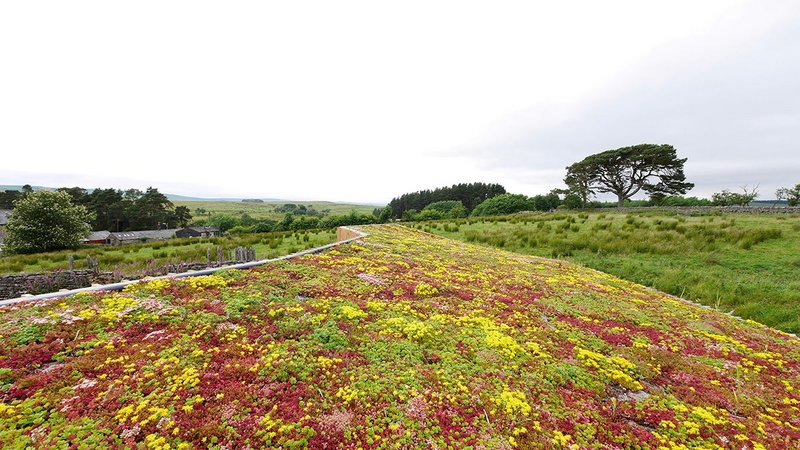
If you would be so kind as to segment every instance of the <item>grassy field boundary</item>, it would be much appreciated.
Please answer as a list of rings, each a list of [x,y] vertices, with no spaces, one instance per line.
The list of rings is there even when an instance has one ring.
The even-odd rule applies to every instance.
[[[175,279],[209,275],[225,270],[244,270],[279,261],[288,260],[310,254],[314,254],[367,237],[369,234],[354,228],[346,227],[337,227],[337,237],[343,237],[343,239],[330,244],[285,255],[274,258],[243,263],[228,265],[196,271],[191,271],[154,277],[149,277],[109,284],[35,295],[29,295],[0,301],[0,306],[6,306],[23,302],[39,301],[69,296],[83,292],[116,291],[121,290],[127,286],[141,282],[162,279]]]

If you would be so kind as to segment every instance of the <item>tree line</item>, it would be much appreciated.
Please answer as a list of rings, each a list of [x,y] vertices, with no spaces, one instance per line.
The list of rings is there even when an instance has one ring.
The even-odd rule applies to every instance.
[[[455,184],[448,187],[442,187],[431,190],[422,190],[404,194],[391,200],[388,205],[391,210],[391,216],[396,219],[402,218],[405,212],[411,210],[417,212],[423,210],[426,206],[435,202],[446,201],[460,201],[468,214],[479,204],[489,198],[506,193],[506,189],[501,184],[491,184],[476,182]]]
[[[14,208],[14,203],[22,198],[26,195],[33,192],[33,188],[27,184],[22,187],[22,190],[5,190],[0,193],[0,209],[10,210]]]
[[[96,189],[90,190],[79,187],[63,187],[56,190],[68,194],[72,205],[83,206],[89,214],[89,224],[92,230],[127,231],[173,228],[186,226],[192,218],[190,210],[183,206],[176,207],[167,197],[151,186],[144,191],[136,189]],[[9,190],[0,193],[0,208],[13,209],[18,202],[34,192],[30,185],[24,185],[21,191]]]
[[[8,220],[6,241],[0,247],[3,253],[33,253],[79,247],[82,239],[88,236],[91,229],[90,222],[97,226],[117,220],[126,226],[140,226],[150,228],[163,225],[172,226],[176,210],[188,212],[188,208],[169,208],[172,204],[153,187],[143,192],[130,190],[115,194],[113,189],[105,190],[99,189],[90,193],[80,188],[65,188],[52,191],[26,192],[13,203],[13,213]],[[346,215],[332,215],[323,217],[287,212],[281,221],[267,219],[257,220],[246,214],[239,218],[228,215],[220,215],[195,221],[194,225],[216,226],[229,234],[236,234],[335,228],[339,226],[370,224],[389,221],[390,211],[387,206],[377,215],[352,212]],[[99,203],[96,199],[116,199],[111,206],[124,201],[124,211],[134,213],[129,216],[115,215],[118,210],[112,209],[101,221],[97,221],[97,209],[92,212],[88,207],[96,208]],[[187,213],[186,221],[191,220]]]

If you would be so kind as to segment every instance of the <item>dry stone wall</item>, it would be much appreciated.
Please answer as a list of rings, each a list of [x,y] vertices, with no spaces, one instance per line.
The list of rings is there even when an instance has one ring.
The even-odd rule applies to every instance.
[[[95,289],[121,289],[109,283],[120,284],[120,275],[112,272],[98,272],[94,270],[84,270],[82,271],[61,271],[68,274],[61,279],[64,287],[54,287],[52,284],[55,273],[21,274],[0,277],[0,303],[10,304],[18,301],[37,300],[63,295],[71,295],[70,290],[86,288],[96,284],[105,285],[92,287]],[[226,261],[199,263],[183,263],[175,265],[165,265],[158,268],[158,273],[146,273],[147,277],[191,272],[204,275],[221,267],[229,267],[239,269],[244,269],[257,266],[272,261],[289,259],[309,254],[314,254],[368,235],[366,233],[346,227],[338,227],[337,232],[337,242],[269,260],[244,262],[238,261]],[[50,282],[50,287],[39,292],[52,293],[56,291],[65,291],[53,294],[36,295],[34,285]],[[255,258],[255,253],[247,250],[241,253],[237,252],[237,257]],[[25,294],[34,294],[34,296],[26,299],[18,299]],[[190,273],[187,276],[194,276]]]
[[[97,272],[89,270],[76,270],[74,271],[62,271],[46,273],[25,273],[0,277],[0,299],[16,298],[24,294],[33,294],[56,291],[62,289],[71,289],[87,287],[93,284],[101,284],[115,281],[113,272]]]
[[[672,211],[677,213],[686,215],[701,214],[707,214],[717,212],[725,214],[781,214],[790,215],[795,214],[800,215],[800,206],[796,207],[776,206],[727,206],[723,207],[715,206],[700,206],[696,207],[632,207],[592,209],[593,212],[600,212],[604,211],[613,212],[631,212],[654,211]]]
[[[123,278],[119,273],[109,272],[97,272],[90,270],[81,270],[67,271],[61,271],[42,273],[26,273],[10,275],[0,277],[0,300],[15,298],[25,294],[36,294],[88,287],[94,284],[105,284],[118,282]],[[219,267],[230,262],[214,262],[212,263],[187,263],[161,266],[155,271],[146,276],[158,276],[173,273],[181,273]]]

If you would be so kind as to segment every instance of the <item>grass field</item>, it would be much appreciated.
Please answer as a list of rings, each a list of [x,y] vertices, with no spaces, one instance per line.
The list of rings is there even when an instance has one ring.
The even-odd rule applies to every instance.
[[[87,255],[97,259],[101,271],[118,271],[125,276],[150,275],[144,272],[155,267],[184,262],[203,262],[207,260],[207,250],[211,248],[213,261],[217,256],[217,247],[221,247],[226,256],[229,249],[240,247],[250,247],[254,249],[258,259],[272,258],[331,243],[335,240],[335,233],[329,229],[321,231],[277,232],[207,239],[178,239],[114,247],[94,247],[77,250],[67,250],[56,252],[0,257],[0,274],[7,274],[25,272],[43,272],[68,269],[68,255],[73,254],[76,269],[85,268]]]
[[[197,214],[196,209],[203,209],[212,215],[219,215],[224,214],[238,217],[245,213],[256,219],[270,219],[279,220],[284,217],[284,213],[276,212],[274,208],[290,203],[311,207],[320,212],[327,211],[327,215],[345,215],[354,210],[358,213],[370,214],[377,207],[373,205],[358,205],[319,201],[305,202],[295,202],[291,201],[270,203],[232,202],[174,201],[175,206],[185,206],[189,208],[194,219],[200,219],[207,216]]]
[[[601,213],[553,213],[490,219],[417,224],[413,226],[447,237],[488,245],[526,254],[567,259],[642,284],[790,332],[800,332],[800,218],[774,215],[744,215],[683,217],[663,212],[627,214],[605,212]]]

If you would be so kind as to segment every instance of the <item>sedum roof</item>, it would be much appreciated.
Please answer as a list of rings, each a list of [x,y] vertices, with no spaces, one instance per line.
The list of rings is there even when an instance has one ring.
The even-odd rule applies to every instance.
[[[371,448],[770,449],[797,448],[800,441],[800,341],[784,333],[706,309],[625,281],[565,262],[531,257],[444,239],[399,226],[365,227],[371,236],[328,252],[245,271],[187,279],[143,282],[118,293],[82,294],[49,302],[0,308],[0,446],[48,448],[73,444],[127,448]]]

